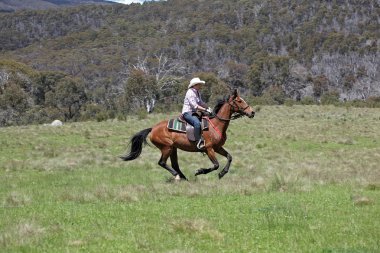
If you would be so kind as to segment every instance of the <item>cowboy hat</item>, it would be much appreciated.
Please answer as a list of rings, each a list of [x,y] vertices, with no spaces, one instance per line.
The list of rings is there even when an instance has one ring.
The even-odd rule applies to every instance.
[[[191,79],[190,83],[188,87],[189,88],[190,88],[196,85],[197,84],[205,84],[205,81],[200,80],[197,76],[196,78]]]

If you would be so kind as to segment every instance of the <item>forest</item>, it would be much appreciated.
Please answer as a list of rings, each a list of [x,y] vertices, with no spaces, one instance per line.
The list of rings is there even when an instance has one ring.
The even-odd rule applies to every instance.
[[[283,1],[275,0],[262,1],[232,0],[209,1],[199,0],[169,0],[139,4],[88,5],[46,10],[25,10],[8,13],[0,13],[0,126],[17,125],[49,122],[53,119],[71,121],[95,119],[100,120],[154,111],[179,111],[188,82],[193,76],[199,76],[208,82],[203,92],[204,100],[212,104],[231,88],[238,88],[249,101],[255,104],[306,104],[319,103],[346,104],[358,106],[378,107],[380,103],[379,49],[380,45],[380,7],[377,0],[342,0],[320,1],[292,0]]]
[[[22,0],[0,0],[0,12],[14,12],[20,10],[39,10],[56,8],[72,6],[92,4],[113,4],[114,2],[103,0],[26,0],[28,1]]]

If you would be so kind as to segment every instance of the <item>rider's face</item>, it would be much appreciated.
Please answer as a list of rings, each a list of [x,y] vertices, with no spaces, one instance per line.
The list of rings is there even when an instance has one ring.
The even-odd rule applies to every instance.
[[[194,85],[193,87],[198,90],[200,90],[202,86],[203,85],[199,83],[199,84]]]

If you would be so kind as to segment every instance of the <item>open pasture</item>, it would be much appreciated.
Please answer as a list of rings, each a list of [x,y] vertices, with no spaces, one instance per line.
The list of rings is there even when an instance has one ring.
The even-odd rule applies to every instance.
[[[234,156],[230,171],[221,181],[215,173],[194,177],[196,169],[212,165],[206,156],[179,151],[179,164],[190,181],[177,183],[172,181],[169,173],[157,165],[160,154],[155,147],[146,146],[138,160],[123,163],[118,157],[126,152],[128,139],[136,132],[149,127],[169,116],[161,114],[151,114],[145,119],[129,118],[125,121],[68,123],[61,127],[35,126],[0,128],[0,252],[380,252],[380,109],[321,106],[262,106],[254,119],[244,118],[231,122],[225,147]],[[226,162],[225,158],[218,156],[222,168]]]

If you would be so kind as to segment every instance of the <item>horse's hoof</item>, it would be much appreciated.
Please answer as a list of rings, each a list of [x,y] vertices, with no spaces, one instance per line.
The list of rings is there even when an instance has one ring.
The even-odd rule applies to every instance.
[[[181,181],[181,177],[178,175],[177,174],[174,178],[175,181],[177,182]]]
[[[200,169],[196,171],[195,176],[197,176],[201,174],[203,174],[203,170]]]
[[[219,179],[220,179],[227,173],[220,172],[218,175]]]

